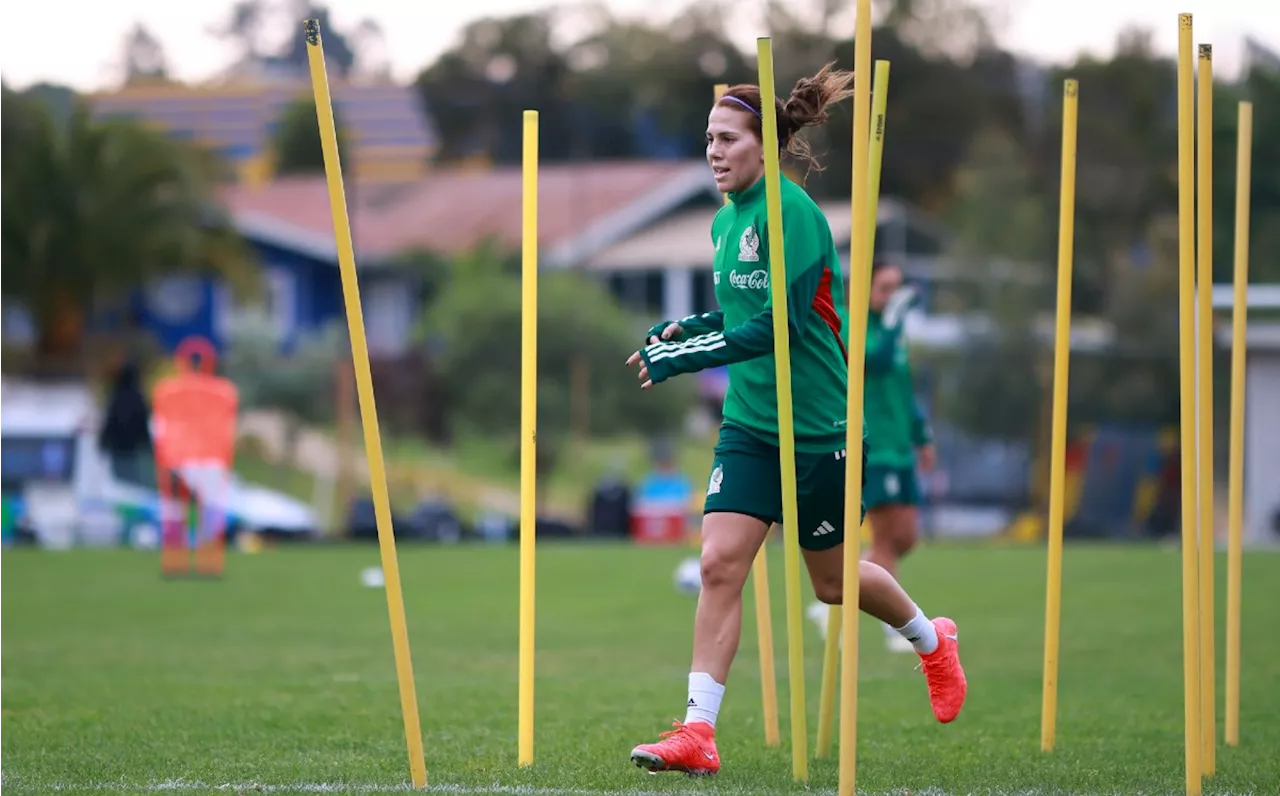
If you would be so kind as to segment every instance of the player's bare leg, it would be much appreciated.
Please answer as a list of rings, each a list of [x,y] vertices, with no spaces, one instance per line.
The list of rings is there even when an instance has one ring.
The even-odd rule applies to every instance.
[[[903,504],[888,504],[868,511],[867,520],[871,527],[872,544],[864,559],[880,566],[896,579],[900,562],[915,546],[918,538],[917,511],[914,506]]]
[[[891,574],[882,567],[868,560],[859,561],[859,609],[887,624],[908,641],[921,659],[933,711],[937,720],[946,723],[954,720],[962,708],[967,692],[967,681],[958,656],[958,634],[955,621],[945,617],[928,618]],[[843,544],[827,550],[802,552],[817,598],[828,604],[843,604]]]
[[[740,642],[742,614],[742,593],[755,556],[766,536],[768,525],[755,517],[729,513],[709,513],[703,518],[701,559],[702,579],[694,625],[693,652],[685,719],[674,723],[674,729],[662,735],[657,743],[639,745],[632,750],[631,759],[636,765],[651,771],[679,771],[692,775],[714,774],[719,771],[720,763],[714,740],[714,730],[729,671]]]
[[[917,509],[910,504],[887,504],[867,511],[867,520],[871,527],[872,544],[864,559],[880,566],[897,580],[899,563],[915,546],[918,538]],[[910,652],[914,648],[889,623],[884,623],[887,647],[891,650],[901,652]]]

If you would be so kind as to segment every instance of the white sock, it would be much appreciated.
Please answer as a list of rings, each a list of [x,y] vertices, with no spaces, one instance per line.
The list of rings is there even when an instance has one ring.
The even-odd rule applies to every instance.
[[[915,617],[903,626],[895,630],[912,643],[914,649],[921,654],[929,654],[936,650],[939,642],[936,630],[931,621],[917,605]]]
[[[707,673],[691,672],[688,679],[688,699],[685,723],[703,721],[714,727],[717,718],[725,688],[725,686],[718,683]]]

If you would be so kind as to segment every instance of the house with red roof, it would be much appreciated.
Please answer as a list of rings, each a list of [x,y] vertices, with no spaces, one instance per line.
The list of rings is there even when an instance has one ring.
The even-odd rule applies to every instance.
[[[139,318],[169,349],[192,333],[209,338],[219,349],[242,312],[259,312],[269,318],[278,342],[287,351],[303,336],[344,317],[344,303],[328,189],[323,176],[279,178],[262,184],[225,185],[220,199],[261,262],[264,289],[258,307],[239,306],[224,285],[197,277],[173,277],[143,291],[134,306]],[[348,180],[345,191],[368,341],[372,356],[395,357],[405,352],[409,335],[421,307],[414,276],[396,265],[396,257],[417,249],[450,256],[489,241],[517,251],[521,244],[522,174],[519,166],[486,169],[442,168],[414,181],[362,183]],[[539,265],[543,268],[577,267],[599,252],[680,210],[721,201],[703,160],[619,161],[551,164],[538,170]]]

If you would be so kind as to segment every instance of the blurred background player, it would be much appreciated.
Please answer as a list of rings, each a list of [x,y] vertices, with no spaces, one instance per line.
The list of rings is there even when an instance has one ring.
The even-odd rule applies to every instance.
[[[127,481],[144,484],[153,482],[156,476],[151,425],[151,408],[143,391],[141,370],[138,361],[127,357],[119,366],[111,386],[98,439],[100,448],[110,459],[112,471]]]
[[[918,537],[918,509],[921,499],[921,486],[916,467],[927,472],[935,466],[935,452],[928,423],[916,400],[908,349],[904,336],[905,315],[919,295],[912,286],[904,286],[902,270],[893,264],[880,262],[873,266],[870,290],[865,362],[864,412],[866,420],[868,449],[864,494],[864,502],[873,542],[865,557],[898,578],[898,564],[915,545]],[[886,643],[890,650],[909,652],[913,647],[888,624],[884,624]],[[826,635],[827,607],[817,601],[807,609],[809,615]]]
[[[720,768],[714,730],[729,670],[740,643],[743,589],[753,561],[772,524],[781,522],[782,506],[768,236],[759,88],[751,84],[731,86],[709,113],[706,154],[718,187],[730,199],[712,221],[715,295],[722,310],[655,325],[646,336],[647,345],[628,358],[645,390],[678,374],[728,365],[729,385],[704,505],[701,552],[702,585],[698,600],[685,717],[655,743],[634,747],[630,759],[647,770],[715,774]],[[825,604],[842,603],[847,401],[847,360],[843,316],[832,296],[843,295],[840,261],[827,220],[803,188],[783,176],[780,187],[787,263],[800,547],[816,597]],[[860,563],[859,608],[893,627],[919,655],[935,717],[944,724],[957,716],[966,696],[966,680],[959,661],[956,624],[948,618],[929,619],[888,571],[872,561]],[[827,68],[801,81],[775,107],[780,147],[813,166],[813,160],[799,131],[826,121],[828,106],[850,96],[851,74]]]

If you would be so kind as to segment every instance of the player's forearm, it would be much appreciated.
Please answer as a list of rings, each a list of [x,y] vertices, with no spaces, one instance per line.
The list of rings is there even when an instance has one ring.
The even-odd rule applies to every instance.
[[[676,321],[685,332],[686,338],[724,330],[724,317],[722,311],[718,310],[705,313],[691,315]]]
[[[646,346],[642,351],[649,373],[649,377],[655,384],[682,373],[690,373],[751,360],[773,351],[772,313],[767,311],[728,331],[711,332],[678,342],[666,342]]]
[[[914,375],[912,367],[907,364],[902,374],[907,394],[911,396],[911,438],[914,445],[920,447],[930,444],[932,440],[932,431],[927,417],[919,403],[915,398],[914,391]]]
[[[681,329],[680,333],[670,339],[676,342],[681,342],[700,335],[724,330],[723,311],[716,310],[707,313],[693,314],[675,321],[663,321],[650,328],[646,333],[644,339],[646,343],[653,337],[660,337],[667,327],[674,323],[679,325]]]
[[[911,433],[913,444],[917,447],[922,447],[931,444],[933,440],[932,430],[924,413],[919,404],[913,401],[912,406],[912,424]]]
[[[641,351],[654,384],[673,376],[746,361],[774,352],[773,309],[767,305],[763,311],[737,327],[690,337],[681,341],[670,341],[647,346]],[[801,338],[809,320],[815,295],[822,277],[822,267],[810,268],[797,276],[788,289],[789,340],[793,342]],[[723,315],[717,312],[719,322],[723,327]]]

